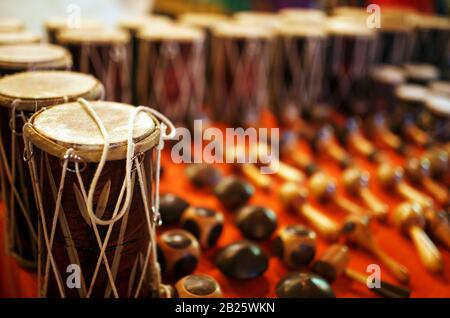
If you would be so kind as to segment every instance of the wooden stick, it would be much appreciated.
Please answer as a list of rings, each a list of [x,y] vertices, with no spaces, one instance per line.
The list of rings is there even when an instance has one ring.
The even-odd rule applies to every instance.
[[[375,217],[380,220],[385,220],[387,219],[388,211],[388,206],[382,202],[367,188],[361,188],[359,192],[360,195],[363,200],[366,204],[372,211],[373,212]]]
[[[313,226],[322,237],[329,241],[334,241],[338,238],[339,234],[339,227],[337,223],[321,212],[319,211],[309,204],[303,204],[298,210],[301,215]]]
[[[397,189],[400,194],[405,198],[412,201],[419,203],[422,207],[431,207],[433,204],[433,200],[428,196],[417,190],[405,182],[402,181],[397,184]]]
[[[426,177],[422,178],[422,184],[428,193],[430,193],[439,204],[444,206],[448,204],[450,200],[448,190],[435,181],[429,177]]]
[[[261,173],[258,168],[258,167],[252,164],[241,164],[240,166],[240,170],[245,177],[247,178],[258,187],[259,187],[264,190],[268,190],[271,188],[272,184],[272,179],[267,175],[261,174]]]
[[[443,267],[443,262],[442,257],[440,253],[434,244],[426,234],[420,227],[416,226],[409,227],[409,234],[412,239],[415,246],[419,255],[420,260],[426,269],[434,273],[442,272]]]
[[[360,215],[364,214],[364,212],[362,208],[358,205],[347,199],[343,197],[337,196],[335,196],[334,201],[338,207],[344,211],[349,214],[355,214]]]

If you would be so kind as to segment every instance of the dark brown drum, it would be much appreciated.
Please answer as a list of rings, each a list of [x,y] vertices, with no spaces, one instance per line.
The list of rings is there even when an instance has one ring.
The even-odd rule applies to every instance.
[[[160,221],[158,206],[160,152],[166,135],[166,127],[170,126],[170,133],[174,134],[174,127],[167,119],[148,107],[137,107],[127,104],[99,101],[93,102],[81,99],[77,102],[58,105],[39,112],[32,116],[24,128],[26,151],[39,212],[40,297],[140,297],[159,296],[161,287],[159,266],[156,257],[156,226]]]
[[[323,83],[323,76],[325,64],[326,40],[326,30],[318,25],[286,24],[277,29],[275,49],[271,71],[271,82],[270,89],[272,98],[271,103],[275,115],[280,123],[289,124],[304,112],[310,113],[312,108],[315,107],[322,93]]]
[[[68,17],[53,17],[48,19],[44,22],[45,30],[46,28],[47,39],[49,43],[56,44],[57,42],[57,34],[64,30],[72,29],[93,30],[91,31],[101,30],[105,28],[104,24],[100,21],[95,19],[85,18],[81,19],[78,24],[74,24],[75,21],[71,21]]]
[[[370,72],[370,77],[373,89],[371,93],[373,104],[373,112],[378,112],[391,113],[395,106],[395,93],[396,87],[406,82],[405,71],[399,67],[391,65],[377,65]]]
[[[375,59],[376,47],[376,36],[373,30],[368,28],[365,23],[358,19],[337,17],[329,19],[328,24],[330,39],[329,47],[327,55],[327,63],[326,74],[328,83],[327,88],[330,99],[336,107],[344,108],[354,114],[364,114],[369,111],[367,97],[369,93],[369,71]]]
[[[255,26],[232,23],[221,23],[213,31],[212,49],[213,63],[213,102],[212,113],[214,118],[234,126],[248,126],[257,125],[263,105],[267,98],[267,88],[270,47],[272,39],[272,32],[260,24]]]
[[[414,35],[413,28],[409,25],[405,23],[403,19],[391,17],[391,18],[386,17],[386,18],[382,20],[381,28],[379,30],[377,49],[377,55],[376,59],[378,63],[385,64],[401,65],[411,60],[414,46]]]
[[[136,85],[137,81],[137,76],[136,69],[137,71],[138,48],[138,43],[137,34],[140,29],[145,28],[149,28],[151,29],[166,25],[171,23],[171,19],[165,16],[159,15],[147,15],[143,16],[123,18],[119,19],[118,24],[119,28],[127,32],[130,36],[131,50],[130,66],[131,72],[131,77],[132,99],[133,104],[138,104],[137,93],[137,89]]]
[[[58,46],[47,44],[22,44],[18,45],[10,45],[0,46],[0,77],[4,75],[25,71],[44,70],[70,70],[72,63],[72,59],[69,52],[65,49]]]
[[[103,93],[103,87],[98,80],[85,74],[59,71],[35,71],[6,76],[0,80],[0,176],[3,187],[3,200],[6,205],[7,228],[6,232],[7,242],[10,252],[18,259],[20,264],[26,268],[32,269],[36,267],[37,253],[36,237],[37,219],[37,213],[28,168],[23,160],[24,148],[22,134],[22,127],[30,115],[41,108],[82,97],[89,99],[99,99]]]
[[[127,33],[123,31],[73,29],[61,31],[58,35],[58,43],[66,47],[72,55],[73,61],[73,69],[85,73],[91,74],[99,79],[105,87],[105,99],[112,101],[130,102],[131,98],[130,73],[129,66],[129,37]]]
[[[137,75],[137,88],[139,105],[152,105],[176,123],[191,127],[193,121],[201,111],[204,96],[205,76],[204,35],[201,30],[187,26],[177,25],[168,25],[164,27],[149,29],[144,29],[138,34],[139,44],[139,55]]]

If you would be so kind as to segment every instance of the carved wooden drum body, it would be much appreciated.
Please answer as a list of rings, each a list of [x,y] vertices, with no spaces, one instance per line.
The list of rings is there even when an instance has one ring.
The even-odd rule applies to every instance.
[[[7,242],[11,253],[17,258],[22,266],[31,269],[36,267],[37,254],[36,245],[37,212],[27,166],[23,160],[24,147],[22,133],[22,127],[31,115],[42,108],[83,97],[92,100],[99,99],[103,93],[103,87],[100,82],[91,76],[79,73],[60,71],[38,71],[15,74],[3,77],[0,81],[0,176],[3,192],[3,200],[6,205]]]
[[[65,30],[58,33],[58,43],[66,47],[72,55],[73,61],[73,70],[91,74],[100,80],[105,87],[105,99],[110,101],[127,102],[131,101],[131,93],[129,63],[130,54],[129,49],[129,37],[127,33],[123,31],[93,30],[74,29],[70,30]]]
[[[159,161],[166,126],[156,118],[161,115],[146,107],[136,107],[126,104],[100,101],[88,102],[82,99],[76,102],[59,105],[35,114],[24,128],[27,155],[39,212],[39,250],[41,256],[39,270],[41,296],[68,297],[137,297],[158,296],[160,287],[159,268],[156,259],[155,227],[159,221],[158,203]],[[72,268],[77,268],[79,286],[73,288],[67,283],[69,275],[67,271]],[[168,122],[172,132],[174,127]]]
[[[267,87],[272,34],[269,29],[260,25],[255,26],[232,23],[221,23],[213,30],[212,49],[213,63],[212,67],[213,79],[213,100],[212,113],[214,118],[234,126],[249,126],[254,125],[258,122],[263,105],[267,98]]]
[[[204,33],[196,28],[178,25],[168,25],[163,27],[150,29],[143,29],[139,34],[139,55],[137,75],[137,88],[139,104],[155,107],[177,124],[183,124],[191,128],[192,122],[201,111],[204,96],[205,76]]]

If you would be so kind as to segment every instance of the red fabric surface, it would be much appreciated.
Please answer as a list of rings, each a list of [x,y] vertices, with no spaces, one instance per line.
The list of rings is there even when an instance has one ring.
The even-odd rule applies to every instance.
[[[216,198],[210,193],[193,188],[184,175],[184,165],[176,165],[171,163],[169,149],[166,149],[162,160],[165,170],[161,186],[161,192],[173,192],[188,200],[193,205],[208,207],[224,211],[225,217],[225,224],[224,231],[216,247],[203,252],[200,264],[195,272],[209,274],[216,278],[220,284],[226,297],[273,297],[276,284],[288,271],[276,257],[270,256],[269,269],[262,277],[247,281],[236,281],[225,277],[214,265],[214,257],[220,248],[243,237],[233,222],[232,213],[223,210]],[[409,239],[401,235],[390,223],[383,225],[373,222],[372,227],[377,240],[383,249],[410,270],[411,280],[409,286],[412,291],[412,297],[450,297],[450,253],[439,246],[446,266],[442,275],[432,275],[421,265],[412,243]],[[0,297],[34,297],[36,293],[36,275],[25,271],[19,268],[11,257],[7,256],[5,252],[4,236],[0,234]],[[275,186],[269,194],[257,189],[256,195],[251,199],[250,204],[264,205],[273,209],[278,216],[279,226],[288,224],[297,223],[306,224],[301,218],[286,211],[279,202],[277,191],[282,182],[277,178]],[[338,297],[376,297],[366,287],[342,277],[332,285]],[[363,272],[369,264],[375,264],[379,263],[374,257],[354,247],[351,254],[350,268]],[[336,181],[340,182],[341,171],[336,164],[319,155],[316,160],[323,169],[333,177]],[[371,182],[371,189],[392,208],[402,200],[398,196],[386,193],[380,190],[376,182]],[[323,206],[311,200],[314,205],[326,211],[328,215],[339,221],[346,216],[339,211],[331,211],[329,207]],[[366,160],[355,156],[357,164],[373,173],[375,166]],[[397,283],[384,266],[380,264],[382,271],[382,279],[393,283]],[[403,159],[394,153],[388,152],[390,160],[398,164],[402,164]],[[318,243],[318,256],[322,253],[328,244],[319,238]],[[269,240],[261,244],[270,255]],[[230,167],[218,165],[227,174],[231,173]],[[309,152],[308,144],[303,143],[298,146]],[[340,195],[345,195],[340,184],[338,190]],[[0,219],[3,227],[3,211],[0,211]],[[168,228],[163,226],[160,231]]]

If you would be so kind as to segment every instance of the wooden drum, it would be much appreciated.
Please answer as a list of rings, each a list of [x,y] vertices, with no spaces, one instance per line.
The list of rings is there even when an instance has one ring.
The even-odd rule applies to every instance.
[[[309,112],[316,104],[322,92],[323,84],[323,77],[325,62],[326,38],[326,31],[318,25],[312,26],[297,24],[291,25],[284,25],[278,28],[274,54],[271,72],[271,83],[270,87],[271,95],[271,103],[275,115],[280,123],[288,124],[297,118],[304,111]]]
[[[429,132],[429,135],[434,139],[445,143],[450,140],[450,96],[436,92],[430,92],[425,100],[425,107],[419,115],[418,121],[423,129]]]
[[[63,30],[78,29],[87,30],[87,31],[91,30],[95,31],[96,30],[100,30],[104,29],[104,25],[99,20],[86,18],[81,19],[77,25],[67,17],[54,17],[47,19],[44,23],[45,28],[48,42],[53,44],[57,44],[58,40],[57,39],[57,34]]]
[[[77,102],[58,105],[34,114],[24,128],[26,152],[39,212],[40,295],[46,297],[137,297],[160,296],[160,274],[156,256],[156,238],[155,227],[160,222],[158,203],[160,154],[165,138],[171,137],[166,134],[166,128],[170,126],[170,135],[176,133],[173,125],[163,116],[148,107],[136,107],[126,104],[102,101],[90,102],[80,98]]]
[[[232,23],[221,23],[213,30],[212,49],[213,63],[212,67],[213,75],[213,102],[212,113],[214,118],[234,126],[249,126],[256,125],[259,121],[261,109],[267,98],[267,87],[270,50],[272,38],[272,32],[261,25],[256,26]]]
[[[330,100],[334,103],[335,107],[342,107],[354,114],[365,114],[368,110],[368,104],[367,99],[368,93],[368,73],[375,59],[376,47],[376,36],[373,30],[368,28],[364,23],[357,19],[349,18],[341,18],[331,18],[328,22],[328,28],[330,37],[330,41],[327,56],[327,66],[326,73],[328,85],[327,86]]]
[[[139,55],[137,77],[137,88],[139,105],[151,105],[161,111],[175,123],[191,127],[193,121],[201,111],[204,94],[205,78],[204,33],[200,30],[188,26],[176,25],[168,25],[164,27],[149,29],[144,29],[138,34],[139,42]]]
[[[395,93],[396,87],[405,83],[406,81],[405,71],[399,67],[391,65],[377,65],[370,72],[370,77],[372,85],[371,99],[374,107],[373,112],[380,112],[391,113],[395,106]]]
[[[73,70],[91,74],[99,79],[105,85],[105,99],[110,101],[129,102],[131,98],[130,73],[129,66],[129,37],[127,33],[123,31],[73,29],[61,31],[58,35],[58,43],[66,47],[72,55],[73,59]]]
[[[70,70],[72,65],[72,59],[70,53],[65,49],[56,45],[44,44],[23,44],[19,45],[10,45],[0,46],[0,77],[9,74],[27,71],[42,70]]]
[[[0,81],[0,175],[3,192],[3,200],[6,206],[7,241],[10,251],[24,268],[32,269],[36,267],[37,254],[36,239],[37,214],[28,168],[23,160],[24,148],[22,134],[22,127],[30,115],[41,108],[82,97],[93,100],[101,98],[103,91],[103,87],[99,81],[92,77],[84,74],[61,71],[38,71],[15,74],[3,77]]]

